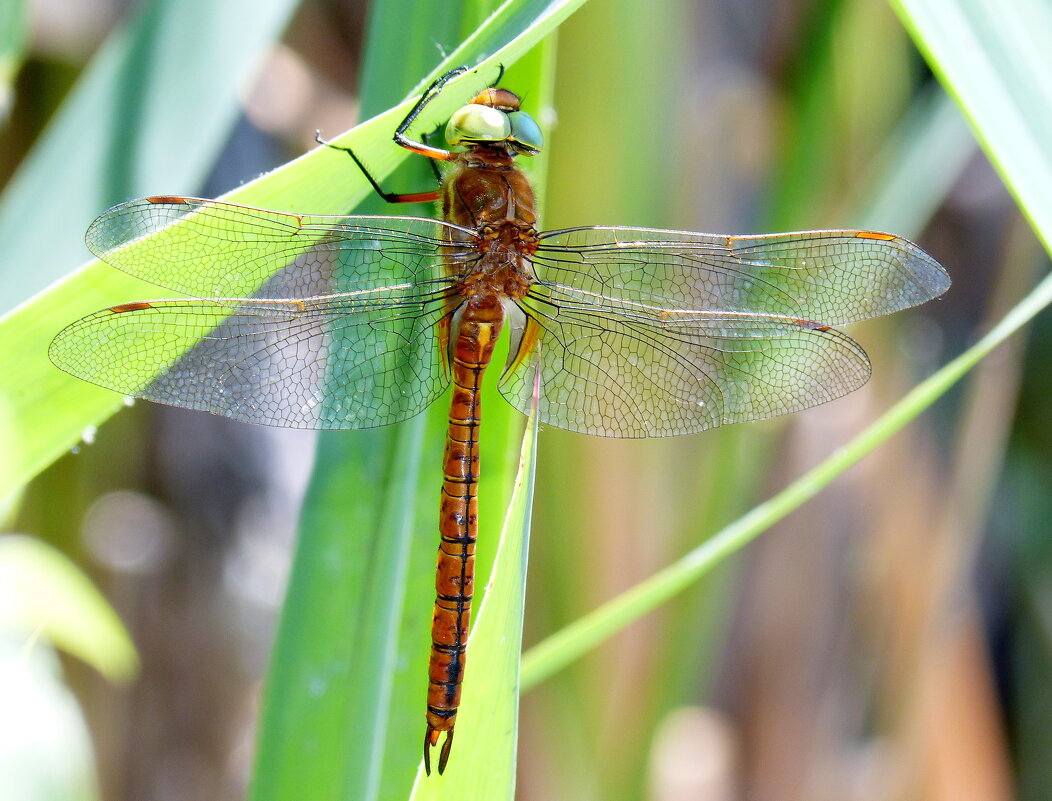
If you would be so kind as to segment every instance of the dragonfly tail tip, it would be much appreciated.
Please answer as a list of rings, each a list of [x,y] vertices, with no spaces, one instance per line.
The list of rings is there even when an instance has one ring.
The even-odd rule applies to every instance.
[[[423,757],[425,772],[427,776],[431,776],[431,748],[438,744],[440,731],[428,725],[425,734]],[[453,730],[449,728],[446,732],[446,737],[441,747],[437,769],[439,775],[443,774],[450,755],[453,734]]]
[[[441,749],[438,767],[439,774],[443,773],[449,758],[452,742],[454,732],[453,729],[449,729],[446,734],[446,736]]]

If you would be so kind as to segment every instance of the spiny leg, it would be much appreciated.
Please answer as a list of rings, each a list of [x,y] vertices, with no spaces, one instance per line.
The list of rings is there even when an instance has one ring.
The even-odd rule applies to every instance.
[[[457,155],[448,150],[432,146],[428,142],[428,136],[422,137],[424,142],[416,142],[408,138],[405,133],[422,111],[439,93],[444,85],[453,78],[467,71],[468,67],[460,67],[446,73],[435,80],[423,94],[398,127],[393,137],[396,144],[413,152],[431,159],[432,167],[437,179],[441,181],[441,175],[434,163],[439,160],[444,161],[453,160]],[[347,154],[367,179],[376,193],[388,203],[433,202],[439,198],[441,192],[437,189],[411,193],[398,193],[385,191],[363,162],[351,148],[337,145],[323,138],[320,131],[316,131],[315,138],[318,143]]]

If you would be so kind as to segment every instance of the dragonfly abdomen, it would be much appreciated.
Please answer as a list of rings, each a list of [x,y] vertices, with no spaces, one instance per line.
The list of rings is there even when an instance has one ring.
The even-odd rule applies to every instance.
[[[470,299],[465,305],[453,347],[452,370],[453,389],[445,449],[439,525],[441,540],[438,551],[436,578],[436,598],[433,615],[426,730],[424,752],[425,769],[430,773],[430,748],[437,744],[440,732],[447,732],[439,757],[438,770],[443,771],[449,755],[464,673],[464,656],[470,624],[477,528],[477,492],[479,473],[479,428],[481,420],[481,381],[503,321],[503,309],[496,295]]]

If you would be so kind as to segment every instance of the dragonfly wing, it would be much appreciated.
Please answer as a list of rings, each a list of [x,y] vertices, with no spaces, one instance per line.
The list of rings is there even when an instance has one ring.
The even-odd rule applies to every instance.
[[[801,319],[746,313],[685,313],[653,317],[574,307],[556,292],[546,296],[536,290],[521,300],[519,305],[541,330],[537,341],[541,388],[540,421],[560,428],[593,435],[634,438],[683,435],[722,425],[779,416],[829,401],[862,386],[870,375],[869,359],[858,344],[839,331]],[[516,408],[528,413],[533,387],[533,372],[525,365],[503,377],[500,391]]]
[[[122,393],[172,405],[206,411],[247,422],[297,428],[328,429],[367,428],[405,420],[426,408],[449,385],[435,327],[449,309],[442,299],[371,302],[333,297],[307,301],[238,300],[223,302],[169,300],[131,303],[99,311],[68,326],[54,340],[48,354],[58,367],[82,379]]]
[[[945,270],[918,246],[898,236],[868,231],[814,231],[755,236],[731,236],[624,227],[589,227],[544,233],[534,261],[539,282],[573,287],[581,304],[609,305],[615,310],[673,309],[706,311],[719,310],[781,315],[840,325],[912,307],[944,293],[951,283]]]
[[[86,234],[86,245],[102,261],[149,282],[196,297],[209,299],[239,297],[302,298],[412,283],[423,286],[441,281],[443,261],[477,258],[467,247],[450,243],[442,234],[463,229],[427,218],[297,215],[186,197],[153,197],[129,201],[110,208],[92,223]]]

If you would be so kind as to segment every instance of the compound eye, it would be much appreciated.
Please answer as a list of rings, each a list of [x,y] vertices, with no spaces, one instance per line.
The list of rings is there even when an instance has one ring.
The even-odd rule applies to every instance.
[[[508,140],[521,152],[528,155],[537,154],[543,147],[543,135],[537,122],[526,112],[516,111],[507,114],[511,127],[511,131]]]
[[[459,109],[450,119],[446,128],[445,136],[449,146],[483,142],[502,142],[508,139],[513,128],[507,114],[494,108],[477,104],[468,104]]]

